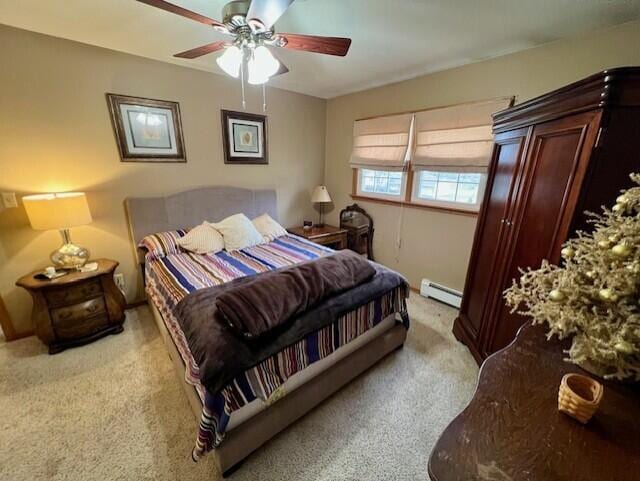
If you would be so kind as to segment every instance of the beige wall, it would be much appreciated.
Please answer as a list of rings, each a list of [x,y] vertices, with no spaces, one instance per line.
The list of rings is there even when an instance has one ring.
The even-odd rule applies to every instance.
[[[126,277],[128,299],[138,296],[133,253],[126,229],[123,200],[128,195],[148,195],[181,190],[193,186],[218,184],[252,187],[276,187],[279,195],[279,214],[284,225],[294,225],[313,214],[309,199],[310,191],[323,178],[326,100],[275,89],[268,89],[269,166],[228,166],[223,163],[220,127],[220,109],[241,110],[239,82],[229,78],[6,27],[0,27],[0,190],[24,193],[75,190],[86,191],[94,219],[91,225],[71,230],[74,241],[91,249],[93,256],[117,259]],[[106,92],[178,101],[181,109],[188,162],[184,164],[141,164],[120,162],[105,99]],[[24,209],[0,209],[0,292],[18,329],[28,329],[31,303],[27,294],[13,285],[19,276],[47,264],[49,253],[61,243],[57,232],[37,232],[30,229]],[[259,89],[252,87],[247,110],[260,113],[262,105]]]
[[[531,98],[606,68],[625,65],[640,65],[640,23],[634,22],[579,38],[558,42],[537,48],[385,86],[328,100],[327,111],[325,182],[337,206],[327,217],[328,222],[337,223],[339,209],[352,201],[350,197],[352,176],[348,163],[352,142],[352,126],[355,119],[369,116],[511,95],[517,95],[517,102]],[[358,202],[371,213],[375,221],[374,253],[379,261],[406,275],[413,286],[418,286],[422,278],[428,278],[458,289],[463,288],[475,226],[476,218],[444,213],[405,208],[400,230],[402,242],[398,250],[397,243],[400,207],[364,202]]]
[[[0,169],[0,190],[20,193],[77,190],[87,191],[95,223],[72,230],[74,240],[90,248],[94,256],[118,259],[126,276],[130,301],[140,294],[123,208],[123,199],[129,195],[151,195],[201,185],[219,184],[278,188],[281,220],[289,226],[313,215],[308,192],[324,177],[337,207],[328,216],[328,222],[337,223],[338,211],[350,201],[351,171],[348,166],[353,120],[360,117],[516,94],[519,102],[608,67],[640,63],[640,23],[635,22],[582,37],[326,101],[275,89],[268,89],[270,166],[227,166],[223,164],[219,112],[221,108],[240,110],[238,82],[232,79],[94,47],[0,26]],[[398,207],[363,202],[376,221],[375,252],[378,260],[404,273],[416,287],[424,276],[458,289],[463,286],[476,218],[405,208],[402,218]],[[105,91],[180,101],[188,163],[163,165],[120,163],[104,97]],[[13,284],[20,275],[47,264],[48,253],[59,244],[58,233],[31,231],[22,208],[0,210],[0,292],[18,329],[29,328],[30,298]],[[258,90],[252,88],[247,110],[259,112],[262,105]],[[401,220],[402,247],[396,248],[397,228]]]

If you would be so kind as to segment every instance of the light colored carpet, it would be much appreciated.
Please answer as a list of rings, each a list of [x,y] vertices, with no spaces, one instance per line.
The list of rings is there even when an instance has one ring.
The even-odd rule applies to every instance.
[[[103,339],[90,345],[50,356],[35,337],[0,345],[0,480],[217,480],[212,455],[195,464],[189,458],[197,425],[147,307],[129,311],[124,333]],[[426,479],[427,456],[441,431],[469,400],[475,385],[477,367],[466,349],[454,339],[450,332],[456,310],[413,294],[409,304],[412,325],[405,348],[392,354],[248,458],[231,480],[405,480]]]

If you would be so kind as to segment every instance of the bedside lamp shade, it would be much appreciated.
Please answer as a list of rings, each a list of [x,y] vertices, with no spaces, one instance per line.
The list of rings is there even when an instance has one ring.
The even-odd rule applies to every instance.
[[[311,199],[312,203],[328,203],[332,201],[332,200],[325,185],[320,185],[315,188],[312,194]]]
[[[56,194],[44,194],[32,195],[23,197],[23,203],[32,228],[36,230],[44,230],[59,229],[63,240],[63,245],[51,254],[51,259],[56,268],[69,269],[80,268],[86,263],[89,257],[89,250],[71,243],[69,228],[90,223],[92,219],[86,198],[85,193],[58,193]]]
[[[91,223],[92,219],[86,198],[85,193],[62,193],[60,194],[42,194],[23,197],[23,202],[30,222],[33,229],[38,230],[65,229],[72,227]]]

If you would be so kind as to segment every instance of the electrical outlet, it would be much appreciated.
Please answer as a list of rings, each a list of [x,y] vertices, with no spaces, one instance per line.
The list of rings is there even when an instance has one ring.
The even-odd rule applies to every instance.
[[[125,290],[125,282],[123,273],[119,273],[114,275],[114,280],[116,285],[120,290],[124,292]]]
[[[2,192],[1,195],[3,206],[6,208],[17,208],[18,206],[16,197],[15,193],[11,192]]]

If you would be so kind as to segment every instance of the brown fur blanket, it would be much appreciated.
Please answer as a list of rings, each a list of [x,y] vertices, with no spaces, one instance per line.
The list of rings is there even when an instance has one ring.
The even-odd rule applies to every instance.
[[[343,250],[332,255],[310,262],[306,262],[286,269],[276,270],[256,277],[251,281],[228,290],[219,295],[216,301],[218,309],[233,330],[248,339],[254,339],[277,328],[296,316],[312,308],[323,300],[359,285],[373,277],[375,270],[367,260],[350,250]]]

